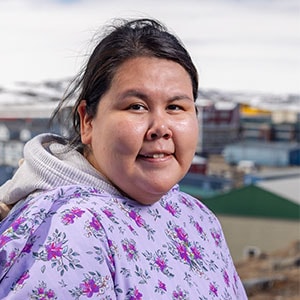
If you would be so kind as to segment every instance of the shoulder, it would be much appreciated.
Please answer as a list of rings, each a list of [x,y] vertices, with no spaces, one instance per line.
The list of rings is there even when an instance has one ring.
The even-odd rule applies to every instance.
[[[76,289],[85,283],[86,274],[95,274],[95,267],[101,270],[101,278],[106,281],[110,281],[110,287],[113,286],[110,277],[113,267],[109,261],[110,251],[105,229],[102,225],[100,214],[98,209],[109,195],[101,191],[86,187],[68,186],[33,195],[20,204],[5,221],[1,226],[0,239],[0,252],[5,253],[9,258],[3,266],[0,258],[0,281],[6,274],[10,275],[3,281],[6,286],[17,288],[19,280],[16,285],[13,278],[22,278],[23,274],[28,274],[31,285],[42,280],[58,291],[61,291],[59,287],[62,281],[60,280],[64,274],[68,274],[64,279],[65,287]],[[55,279],[49,281],[49,278]]]
[[[194,211],[197,213],[201,212],[201,214],[209,215],[211,217],[216,218],[214,214],[201,200],[196,198],[193,196],[182,191],[177,187],[179,186],[175,186],[167,195],[162,201],[164,202],[169,201],[177,202],[182,208],[186,208],[187,210]]]
[[[63,186],[65,187],[58,188],[44,192],[40,192],[30,195],[23,201],[17,204],[6,218],[1,222],[0,233],[4,231],[18,223],[18,227],[26,223],[26,228],[30,229],[31,232],[39,227],[44,227],[46,223],[55,223],[59,220],[64,223],[71,222],[76,217],[84,215],[82,214],[91,216],[91,212],[99,210],[98,208],[108,202],[111,196],[104,191],[89,187],[75,186]]]
[[[88,187],[75,185],[71,185],[69,186],[65,186],[44,192],[36,193],[28,197],[24,202],[24,206],[36,207],[37,206],[45,208],[53,209],[58,210],[71,206],[75,204],[79,204],[84,207],[93,206],[97,204],[101,205],[101,199],[104,201],[110,198],[112,196],[104,191],[92,187]],[[93,201],[97,198],[97,202]]]
[[[101,206],[109,196],[105,193],[89,187],[68,186],[31,196],[18,206],[0,225],[0,245],[11,251],[16,248],[20,250],[33,241],[35,245],[42,245],[51,241],[59,240],[64,243],[75,246],[88,244],[94,240],[101,240],[107,247],[107,242],[105,230],[102,225]]]

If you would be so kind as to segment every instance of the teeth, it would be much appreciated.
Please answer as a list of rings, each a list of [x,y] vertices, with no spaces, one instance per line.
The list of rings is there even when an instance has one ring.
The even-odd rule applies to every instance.
[[[163,158],[164,156],[164,154],[160,153],[162,154],[153,154],[153,158]]]
[[[156,154],[142,155],[143,156],[149,158],[154,158],[155,159],[159,158],[163,158],[167,155],[163,153],[158,153]]]

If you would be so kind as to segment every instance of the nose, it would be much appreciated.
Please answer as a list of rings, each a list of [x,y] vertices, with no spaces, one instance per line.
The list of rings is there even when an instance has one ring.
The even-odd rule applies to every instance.
[[[150,120],[150,125],[147,131],[146,135],[146,139],[149,140],[155,140],[160,138],[167,139],[171,138],[172,136],[172,131],[168,123],[167,116],[163,116],[159,115],[161,116],[155,116],[151,122]]]

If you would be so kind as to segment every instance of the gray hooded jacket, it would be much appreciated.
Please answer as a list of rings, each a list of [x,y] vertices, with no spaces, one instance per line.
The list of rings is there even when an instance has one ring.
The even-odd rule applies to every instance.
[[[13,177],[0,187],[0,201],[6,204],[14,204],[31,194],[41,192],[62,186],[71,185],[77,185],[91,186],[99,189],[103,189],[113,194],[120,194],[120,192],[105,180],[103,176],[95,169],[91,165],[79,152],[69,146],[62,137],[52,134],[42,134],[35,137],[24,145],[24,161],[18,169]]]

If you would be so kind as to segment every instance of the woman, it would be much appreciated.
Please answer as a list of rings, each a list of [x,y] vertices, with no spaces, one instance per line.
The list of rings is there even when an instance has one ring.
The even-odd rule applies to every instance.
[[[116,26],[99,42],[74,87],[58,107],[57,115],[78,92],[73,111],[73,133],[70,141],[58,136],[48,134],[37,136],[26,144],[24,151],[24,161],[14,177],[0,188],[4,203],[11,205],[18,202],[12,211],[2,223],[0,233],[0,299],[241,299],[247,299],[241,282],[236,272],[219,223],[214,215],[196,199],[180,191],[177,184],[188,170],[195,152],[198,134],[198,126],[195,105],[198,89],[197,72],[188,53],[178,39],[156,21],[148,19],[123,21]]]

